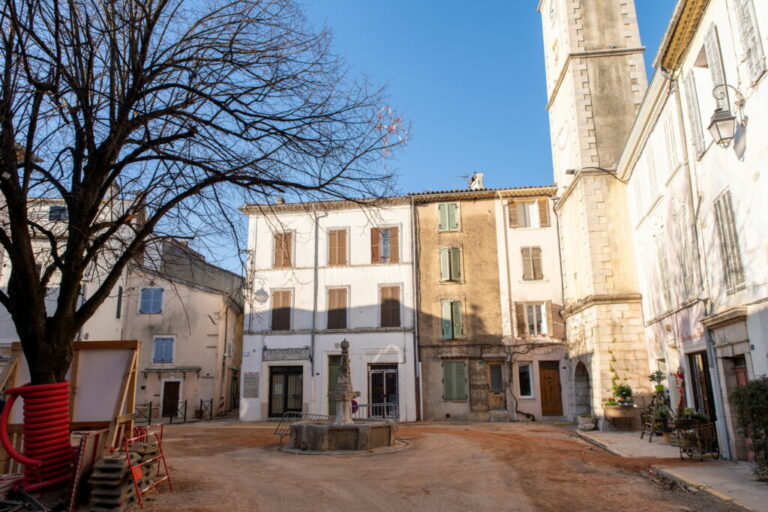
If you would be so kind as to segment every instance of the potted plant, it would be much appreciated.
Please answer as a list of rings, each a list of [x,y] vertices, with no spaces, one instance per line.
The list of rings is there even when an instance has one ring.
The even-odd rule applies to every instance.
[[[665,375],[661,370],[657,370],[649,375],[649,380],[655,383],[655,388],[656,392],[664,392],[664,386],[662,383],[665,379]]]
[[[627,384],[616,384],[614,387],[614,395],[616,399],[617,404],[621,406],[634,406],[633,391],[631,387]]]
[[[702,424],[709,423],[710,419],[705,415],[690,408],[686,408],[680,411],[676,420],[676,428],[681,429],[689,429]]]

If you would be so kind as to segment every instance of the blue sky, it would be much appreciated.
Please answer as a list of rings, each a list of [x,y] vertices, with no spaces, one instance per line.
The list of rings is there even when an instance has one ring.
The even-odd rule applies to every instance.
[[[374,2],[363,0],[301,0],[310,22],[318,28],[327,25],[334,33],[334,52],[343,57],[354,73],[367,75],[373,84],[387,86],[391,104],[412,125],[408,145],[398,152],[392,166],[398,176],[400,192],[464,188],[467,184],[462,176],[476,171],[484,173],[487,188],[548,184],[553,183],[550,154],[541,27],[536,0],[484,0],[476,2],[421,0],[393,0]],[[636,0],[642,40],[646,48],[646,63],[649,68],[675,4],[675,0]]]

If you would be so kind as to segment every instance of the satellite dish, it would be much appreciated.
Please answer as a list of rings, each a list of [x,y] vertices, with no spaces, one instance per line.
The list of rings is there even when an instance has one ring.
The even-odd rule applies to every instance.
[[[262,304],[266,303],[269,298],[269,295],[267,291],[262,287],[256,292],[255,293],[254,297],[257,302],[261,304]]]

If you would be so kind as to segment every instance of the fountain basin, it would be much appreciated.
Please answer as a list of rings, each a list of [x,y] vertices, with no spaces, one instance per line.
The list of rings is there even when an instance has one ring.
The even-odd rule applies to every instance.
[[[291,439],[291,448],[300,450],[317,451],[366,451],[395,445],[394,426],[392,422],[386,421],[372,422],[345,424],[341,424],[298,422],[290,425]]]

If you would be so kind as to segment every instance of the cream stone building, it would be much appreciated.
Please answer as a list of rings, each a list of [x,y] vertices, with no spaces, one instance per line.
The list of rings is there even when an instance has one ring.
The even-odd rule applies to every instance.
[[[640,291],[636,268],[626,184],[615,174],[619,158],[646,88],[643,53],[633,1],[601,0],[590,2],[567,0],[541,0],[538,7],[542,17],[554,175],[558,189],[556,212],[559,218],[565,318],[570,362],[568,381],[590,399],[580,407],[602,416],[601,402],[612,393],[612,382],[627,382],[639,396],[649,391],[647,352],[644,333]]]

